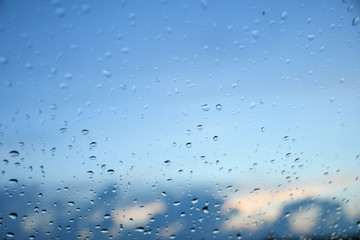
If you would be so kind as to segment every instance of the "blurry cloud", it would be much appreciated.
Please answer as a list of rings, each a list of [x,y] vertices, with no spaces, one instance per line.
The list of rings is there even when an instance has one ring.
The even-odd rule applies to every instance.
[[[165,211],[166,209],[166,205],[162,202],[152,202],[154,203],[143,204],[145,205],[140,205],[128,206],[121,209],[115,210],[114,215],[113,213],[113,218],[116,224],[121,224],[125,228],[132,228],[142,226],[148,222],[149,222],[153,215],[159,214]]]

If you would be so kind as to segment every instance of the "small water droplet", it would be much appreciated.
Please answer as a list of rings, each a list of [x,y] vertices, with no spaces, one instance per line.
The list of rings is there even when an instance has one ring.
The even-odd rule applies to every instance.
[[[284,11],[280,14],[280,18],[283,20],[287,19],[288,13],[285,11]]]
[[[165,192],[160,193],[163,195],[161,196],[167,196],[167,193]]]
[[[201,131],[203,129],[203,125],[197,125],[197,127],[196,128]]]
[[[283,215],[287,218],[290,216],[290,212],[287,212]]]
[[[107,171],[110,175],[114,174],[114,170],[112,169],[108,169]]]
[[[17,217],[18,216],[17,213],[10,213],[9,216],[11,219],[15,220]]]
[[[206,207],[203,207],[202,211],[204,212],[202,213],[208,214],[209,212],[208,206],[204,206]]]
[[[186,147],[189,148],[191,148],[192,144],[193,143],[189,142],[187,144],[186,142]]]
[[[102,75],[107,78],[110,78],[112,75],[110,71],[106,69],[105,68],[102,72]]]
[[[201,107],[203,111],[209,111],[210,109],[209,105],[207,104],[203,104]]]
[[[360,221],[357,222],[357,226],[360,230]]]
[[[261,131],[264,132],[265,132],[265,127],[261,127]]]
[[[91,142],[89,145],[90,148],[95,148],[97,145],[97,143],[95,142]]]
[[[289,140],[289,136],[284,136],[284,138],[282,138],[286,141]]]
[[[101,229],[101,231],[99,232],[104,233],[108,233],[110,231],[107,229]]]
[[[217,104],[216,107],[216,109],[220,111],[221,109],[222,111],[222,107],[223,108],[221,104]]]
[[[176,201],[174,202],[173,203],[174,206],[178,206],[182,203],[180,201]]]
[[[112,217],[111,216],[110,214],[105,214],[104,217],[104,219],[108,219]]]
[[[67,130],[67,128],[60,128],[59,132],[61,133],[65,133]]]
[[[12,157],[18,157],[19,156],[19,152],[15,150],[11,151],[10,150],[9,155]]]
[[[213,231],[211,231],[215,234],[218,234],[220,232],[219,229],[213,229]]]
[[[96,160],[96,156],[91,156],[90,155],[89,160]]]
[[[170,166],[171,165],[171,161],[169,160],[165,160],[164,163],[165,166]]]
[[[85,129],[83,129],[81,133],[83,134],[81,135],[87,135],[89,132],[89,130]]]
[[[251,36],[252,35],[254,39],[258,39],[260,35],[259,31],[257,30],[255,30],[251,32]]]
[[[87,175],[88,173],[91,177],[94,173],[93,171],[87,171]]]
[[[29,235],[29,240],[34,240],[35,238],[34,234],[33,236],[32,234],[30,237]]]
[[[344,83],[345,81],[345,79],[344,78],[340,78],[340,83]]]
[[[68,205],[70,206],[74,206],[75,204],[75,202],[73,201],[68,201]]]
[[[352,26],[357,26],[359,24],[360,20],[360,18],[359,17],[355,17],[352,21]]]
[[[313,34],[309,34],[308,36],[307,34],[307,38],[309,41],[313,41],[315,39],[315,35]]]
[[[214,136],[213,139],[213,141],[217,141],[218,140],[218,136]]]
[[[259,192],[260,190],[260,188],[254,188],[253,191],[255,193]]]
[[[203,9],[207,9],[208,5],[208,4],[207,0],[200,0],[201,6]]]

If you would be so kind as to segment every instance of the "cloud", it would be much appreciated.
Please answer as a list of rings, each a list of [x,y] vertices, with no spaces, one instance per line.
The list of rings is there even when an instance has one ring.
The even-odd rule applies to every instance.
[[[151,220],[151,219],[154,215],[159,214],[165,211],[166,209],[166,205],[162,202],[152,202],[154,203],[150,203],[142,205],[128,206],[121,209],[116,210],[113,214],[113,218],[115,223],[117,224],[121,224],[125,228],[130,228],[139,227],[144,225]]]

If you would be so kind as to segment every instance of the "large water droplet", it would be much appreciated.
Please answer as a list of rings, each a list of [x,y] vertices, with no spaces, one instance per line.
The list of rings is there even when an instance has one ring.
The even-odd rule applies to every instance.
[[[10,179],[9,182],[11,184],[17,184],[18,182],[18,180],[16,179]]]
[[[15,235],[15,234],[11,232],[7,232],[6,236],[9,237],[14,237]]]
[[[137,227],[135,230],[135,231],[140,232],[144,232],[144,227]]]
[[[10,150],[9,155],[12,157],[18,157],[19,156],[19,152],[15,150],[11,151]]]
[[[15,219],[16,219],[18,215],[16,214],[18,213],[11,213],[10,212],[9,217],[14,220]]]

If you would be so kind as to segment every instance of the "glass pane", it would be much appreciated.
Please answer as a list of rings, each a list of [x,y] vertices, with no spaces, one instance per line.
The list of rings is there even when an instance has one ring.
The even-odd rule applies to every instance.
[[[359,71],[360,45],[360,4],[357,0],[318,1],[182,0],[120,1],[2,0],[0,4],[0,195],[0,239],[287,239],[308,237],[320,239],[357,237],[360,230],[360,75]]]

